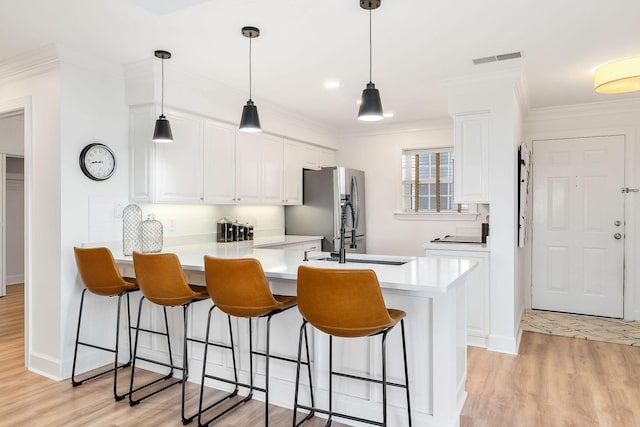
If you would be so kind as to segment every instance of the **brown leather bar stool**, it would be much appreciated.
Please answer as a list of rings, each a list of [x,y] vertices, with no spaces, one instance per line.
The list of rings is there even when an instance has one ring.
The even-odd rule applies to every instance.
[[[176,384],[182,384],[181,399],[181,414],[183,425],[191,422],[197,414],[186,417],[185,412],[185,388],[188,375],[188,360],[187,345],[189,340],[204,343],[204,341],[188,337],[188,309],[192,303],[208,299],[206,288],[193,286],[187,282],[180,262],[176,254],[169,253],[145,254],[134,252],[133,256],[136,278],[143,295],[139,304],[130,383],[129,402],[131,406],[135,406],[142,401]],[[181,306],[183,310],[183,366],[175,366],[171,349],[167,316],[167,307]],[[166,336],[169,356],[169,364],[137,355],[139,331]],[[140,328],[140,320],[142,316],[142,307],[144,299],[162,307],[166,332],[161,332]],[[134,388],[134,379],[136,360],[140,360],[169,368],[169,372],[164,376]],[[181,379],[171,382],[134,400],[133,394],[165,380],[173,378],[174,370],[182,370]]]
[[[300,363],[298,364],[293,413],[293,426],[302,425],[306,419],[296,423],[296,412],[298,408],[310,411],[314,411],[328,415],[327,425],[331,424],[333,416],[360,422],[383,426],[387,426],[387,385],[404,388],[406,392],[408,419],[408,425],[412,426],[404,323],[405,311],[386,308],[377,277],[373,270],[326,269],[300,266],[298,270],[297,283],[298,308],[303,317],[303,322],[300,330],[298,356],[300,362],[302,337],[307,335],[307,323],[329,335],[329,406],[328,410],[298,404],[299,379]],[[351,338],[372,336],[382,334],[382,380],[333,371],[332,359],[333,337]],[[383,392],[383,418],[382,422],[332,411],[332,376],[354,379],[381,384]],[[386,372],[386,336],[399,322],[401,326],[405,384],[388,382]]]
[[[295,296],[284,296],[272,294],[260,262],[253,258],[223,259],[205,256],[204,260],[207,289],[214,304],[209,311],[206,330],[206,336],[208,341],[213,310],[217,308],[227,315],[231,342],[230,346],[210,343],[205,348],[201,384],[198,422],[200,426],[206,426],[251,399],[254,390],[265,393],[265,426],[268,426],[269,416],[269,359],[274,358],[295,363],[296,359],[272,355],[270,351],[270,326],[272,317],[295,307],[297,300]],[[236,361],[231,324],[231,316],[248,319],[249,329],[249,350],[250,384],[245,384],[238,381]],[[231,350],[235,379],[231,380],[206,373],[206,368],[209,345],[213,345]],[[203,408],[204,385],[206,378],[222,381],[234,385],[234,390],[207,407]],[[266,348],[264,352],[253,350],[252,335],[252,318],[266,318]],[[238,395],[239,387],[250,389],[248,395],[222,411],[206,422],[202,420],[203,413]],[[253,355],[265,356],[265,375],[266,381],[264,389],[253,384]],[[309,380],[311,382],[311,374],[308,361],[309,357],[308,342],[305,341],[307,357],[307,362],[300,362],[308,366]],[[313,393],[310,399],[313,405]]]
[[[114,373],[113,388],[114,397],[116,401],[123,399],[127,394],[118,394],[117,387],[118,370],[130,366],[132,358],[131,347],[131,336],[130,332],[131,324],[129,293],[138,290],[135,279],[122,277],[113,258],[111,251],[106,247],[86,248],[73,247],[78,271],[85,287],[82,292],[79,311],[72,370],[71,382],[74,388],[86,382],[112,372]],[[118,296],[115,341],[115,348],[109,348],[79,340],[84,302],[87,290],[96,295],[112,297]],[[112,368],[101,371],[81,380],[76,378],[76,364],[79,345],[114,353],[114,364]],[[120,322],[122,296],[126,296],[128,327],[127,332],[129,339],[129,357],[127,362],[119,364]]]

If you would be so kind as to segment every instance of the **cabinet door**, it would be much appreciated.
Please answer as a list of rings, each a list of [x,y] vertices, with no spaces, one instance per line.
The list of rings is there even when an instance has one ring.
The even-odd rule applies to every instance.
[[[166,143],[156,144],[156,202],[181,203],[202,203],[203,195],[203,162],[202,157],[203,119],[165,110],[165,115],[170,122],[174,139],[173,143]]]
[[[332,166],[336,166],[335,151],[331,150],[319,149],[318,158],[318,166],[319,168]]]
[[[129,193],[131,202],[144,203],[153,202],[154,176],[154,165],[155,145],[152,140],[155,121],[156,118],[154,108],[146,107],[142,108],[132,108],[130,112],[130,182],[130,189]]]
[[[305,147],[295,142],[286,140],[284,142],[284,164],[283,203],[289,205],[297,205],[302,204],[302,171],[305,151]]]
[[[260,146],[261,140],[258,135],[236,131],[235,184],[235,194],[237,203],[254,204],[260,203],[261,177],[261,166],[260,168],[261,152]]]
[[[284,170],[283,163],[283,142],[282,138],[277,137],[265,134],[262,134],[261,142],[262,160],[262,187],[261,202],[264,204],[284,204],[283,191]]]
[[[489,148],[489,112],[481,113],[461,114],[454,116],[455,131],[454,142],[455,161],[454,174],[454,198],[457,203],[489,203],[489,187],[488,182],[489,160],[488,152]]]
[[[204,202],[211,204],[230,204],[235,203],[235,128],[232,126],[208,120],[205,124],[204,135],[204,166],[203,170],[204,180]]]

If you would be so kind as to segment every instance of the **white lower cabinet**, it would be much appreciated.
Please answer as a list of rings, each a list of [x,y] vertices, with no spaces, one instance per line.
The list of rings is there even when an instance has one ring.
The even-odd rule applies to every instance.
[[[460,244],[454,249],[425,248],[425,256],[454,257],[460,257],[473,259],[479,261],[479,265],[470,274],[470,279],[466,288],[467,322],[467,343],[472,346],[487,347],[488,339],[490,332],[490,288],[489,261],[490,255],[488,249],[484,248],[474,248],[472,245],[467,248],[460,248]]]

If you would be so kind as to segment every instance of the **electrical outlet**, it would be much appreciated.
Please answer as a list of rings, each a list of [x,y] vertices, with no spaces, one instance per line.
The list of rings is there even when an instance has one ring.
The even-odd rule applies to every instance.
[[[123,211],[126,205],[125,203],[120,202],[116,202],[114,205],[114,218],[118,219],[122,219],[123,215]]]

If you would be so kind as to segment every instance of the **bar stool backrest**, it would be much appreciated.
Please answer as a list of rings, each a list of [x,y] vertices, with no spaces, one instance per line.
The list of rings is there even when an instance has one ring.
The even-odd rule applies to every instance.
[[[319,268],[300,266],[298,270],[297,285],[298,308],[303,317],[316,328],[331,335],[343,337],[359,337],[371,335],[386,329],[394,324],[386,307],[376,274],[373,270],[359,270]]]
[[[204,260],[207,289],[215,305],[221,310],[227,314],[238,317],[248,317],[261,316],[283,305],[273,297],[259,260],[251,258],[245,258],[227,259],[205,256]]]
[[[106,247],[84,248],[73,247],[77,266],[81,278],[86,288],[93,293],[104,296],[110,296],[119,294],[125,290],[135,288],[135,284],[126,281],[121,275],[110,250]]]
[[[182,305],[192,301],[196,294],[190,287],[185,277],[180,261],[176,254],[170,253],[142,254],[144,253],[134,252],[133,255],[135,274],[140,288],[144,296],[150,301],[156,304],[166,306],[173,306]]]

